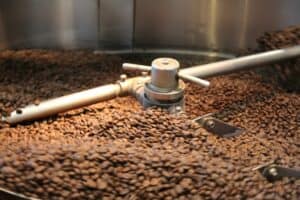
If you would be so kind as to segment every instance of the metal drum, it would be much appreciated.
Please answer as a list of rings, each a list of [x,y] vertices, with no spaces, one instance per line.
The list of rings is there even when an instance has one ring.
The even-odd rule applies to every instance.
[[[58,0],[32,0],[22,1],[13,0],[0,2],[0,48],[45,48],[78,49],[87,48],[107,51],[116,50],[125,52],[154,51],[177,51],[186,50],[198,52],[228,52],[233,53],[255,46],[255,39],[264,32],[283,28],[287,26],[300,24],[300,0],[244,0],[212,1],[200,0],[165,0],[161,1],[143,0],[91,0],[87,1],[77,0],[62,1]]]

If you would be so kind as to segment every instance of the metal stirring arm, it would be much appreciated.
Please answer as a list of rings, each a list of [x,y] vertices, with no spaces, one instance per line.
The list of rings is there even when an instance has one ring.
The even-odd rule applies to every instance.
[[[223,61],[216,62],[202,65],[194,66],[181,70],[182,73],[202,78],[212,77],[231,73],[243,70],[246,70],[252,67],[265,65],[289,59],[296,58],[300,56],[300,45],[296,45],[291,47],[275,50],[265,52],[246,56],[236,58]]]
[[[83,91],[75,93],[52,99],[35,104],[29,105],[23,108],[20,108],[10,113],[10,116],[2,117],[2,121],[11,124],[16,124],[22,122],[35,120],[43,118],[71,110],[90,105],[115,98],[121,96],[131,95],[133,89],[136,85],[146,83],[149,79],[149,77],[138,77],[127,79],[123,79],[121,75],[121,80],[114,84],[109,84]]]

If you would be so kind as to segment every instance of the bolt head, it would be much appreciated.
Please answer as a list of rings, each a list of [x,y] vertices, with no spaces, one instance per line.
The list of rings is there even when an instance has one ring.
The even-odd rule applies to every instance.
[[[278,175],[277,169],[273,167],[269,169],[269,174],[275,177],[276,176]]]
[[[206,123],[206,126],[209,128],[214,128],[215,127],[215,123],[212,119],[208,119]]]
[[[125,81],[127,79],[127,75],[126,74],[122,74],[121,76],[120,74],[120,79],[121,81]]]

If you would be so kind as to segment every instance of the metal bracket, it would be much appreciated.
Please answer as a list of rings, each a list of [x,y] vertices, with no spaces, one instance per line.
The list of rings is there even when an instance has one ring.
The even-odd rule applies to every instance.
[[[199,124],[208,131],[219,136],[228,138],[229,137],[235,136],[239,135],[244,132],[244,130],[240,128],[230,125],[218,119],[214,118],[212,113],[206,115],[204,115],[192,120]]]
[[[273,182],[279,180],[280,180],[285,177],[290,177],[298,179],[300,179],[300,169],[290,168],[280,166],[276,165],[274,161],[267,163],[254,168],[253,170],[258,170],[268,181]]]

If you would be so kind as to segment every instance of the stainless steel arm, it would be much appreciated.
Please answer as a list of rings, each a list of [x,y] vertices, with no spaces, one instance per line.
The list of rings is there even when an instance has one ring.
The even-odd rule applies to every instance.
[[[135,78],[131,78],[115,84],[111,84],[98,87],[80,92],[76,93],[45,101],[37,105],[30,105],[26,107],[18,109],[14,111],[7,117],[3,117],[2,120],[10,124],[14,124],[26,121],[30,121],[50,116],[59,113],[89,105],[97,103],[103,101],[109,100],[122,95],[126,95],[132,92],[132,88],[135,83],[142,82],[147,79],[140,77]]]
[[[133,71],[137,70],[144,71],[151,71],[151,66],[141,65],[129,63],[124,63],[122,66],[124,70],[128,70],[128,71],[132,70]]]
[[[210,82],[206,80],[198,78],[197,77],[182,73],[183,72],[179,71],[178,76],[184,80],[192,82],[204,87],[208,87],[210,86]]]
[[[195,66],[186,69],[182,69],[180,72],[187,75],[199,77],[204,78],[221,75],[247,69],[251,67],[265,64],[274,63],[283,60],[294,58],[300,56],[300,45],[291,47],[277,50],[275,50],[266,52],[238,58],[217,62],[203,65]]]
[[[117,83],[103,86],[80,92],[53,99],[46,101],[42,102],[37,105],[30,105],[24,108],[20,108],[13,112],[7,117],[3,120],[11,124],[19,123],[24,121],[33,120],[53,115],[59,113],[78,108],[83,106],[92,104],[98,102],[111,99],[119,95],[120,91],[120,87]]]

